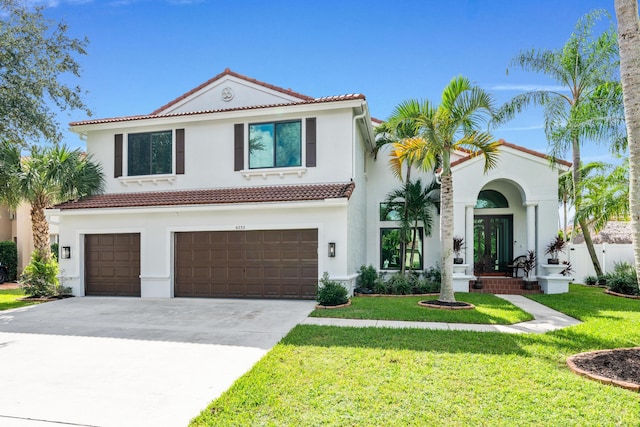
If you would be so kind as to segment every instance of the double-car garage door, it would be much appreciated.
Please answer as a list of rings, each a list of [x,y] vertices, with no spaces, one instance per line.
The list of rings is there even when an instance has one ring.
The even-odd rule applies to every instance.
[[[316,295],[318,272],[317,258],[318,234],[316,229],[291,230],[221,231],[176,233],[175,252],[175,296],[195,297],[292,298],[314,299]]]
[[[318,229],[289,230],[185,232],[175,234],[175,296],[182,297],[281,298],[313,299],[316,295],[318,272]],[[140,234],[102,234],[85,236],[85,271],[86,295],[140,296]]]

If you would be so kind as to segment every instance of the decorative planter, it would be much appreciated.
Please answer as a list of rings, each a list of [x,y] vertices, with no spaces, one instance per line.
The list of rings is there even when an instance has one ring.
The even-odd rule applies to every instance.
[[[560,263],[559,259],[550,258],[546,260],[548,264],[556,265],[560,264]]]
[[[536,283],[536,281],[534,280],[526,280],[526,278],[524,278],[523,281],[523,288],[526,290],[533,290],[534,288],[534,283]]]
[[[483,289],[483,282],[480,280],[475,280],[472,286],[475,289]]]
[[[567,266],[563,264],[543,264],[542,266],[546,271],[548,276],[555,277],[564,277],[560,274]]]
[[[466,270],[469,265],[470,264],[454,263],[453,268],[453,274],[454,276],[459,275],[464,275],[466,274]]]
[[[463,264],[465,259],[456,257],[453,259],[453,263],[459,265]]]

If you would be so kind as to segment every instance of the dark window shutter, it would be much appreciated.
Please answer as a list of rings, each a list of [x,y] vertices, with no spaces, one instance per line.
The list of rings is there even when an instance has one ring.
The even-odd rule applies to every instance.
[[[176,174],[185,174],[185,129],[176,129]]]
[[[316,118],[306,118],[306,134],[305,138],[306,148],[306,167],[316,167]]]
[[[114,140],[115,149],[114,162],[114,177],[117,178],[122,176],[123,168],[123,134],[116,134]]]
[[[235,124],[234,127],[234,171],[239,171],[244,169],[244,124]]]

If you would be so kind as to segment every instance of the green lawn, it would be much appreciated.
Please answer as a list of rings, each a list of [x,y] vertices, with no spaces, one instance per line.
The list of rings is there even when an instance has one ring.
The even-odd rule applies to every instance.
[[[419,306],[418,302],[422,300],[437,299],[437,296],[373,297],[353,297],[351,306],[338,309],[328,309],[316,310],[311,313],[311,317],[327,317],[357,319],[395,320],[460,323],[499,324],[511,324],[531,320],[533,317],[505,300],[490,294],[466,293],[456,293],[456,300],[468,302],[476,306],[475,310],[451,310],[431,309]]]
[[[192,421],[192,426],[432,426],[637,426],[640,419],[640,394],[615,387],[603,385],[571,373],[564,362],[569,355],[595,349],[640,346],[640,301],[613,297],[603,294],[601,289],[572,285],[569,295],[537,295],[534,299],[583,320],[583,324],[542,335],[487,333],[430,330],[369,328],[347,328],[300,325],[295,328],[243,377]]]
[[[19,301],[17,300],[25,296],[24,292],[20,289],[7,289],[5,290],[0,290],[0,311],[24,306],[33,305],[35,302]]]

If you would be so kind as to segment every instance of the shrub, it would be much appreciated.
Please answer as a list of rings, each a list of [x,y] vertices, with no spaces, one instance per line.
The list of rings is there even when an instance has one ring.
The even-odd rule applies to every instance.
[[[359,274],[357,280],[357,287],[373,291],[375,282],[378,276],[376,269],[371,265],[367,266],[363,265],[360,267]]]
[[[611,291],[627,295],[640,295],[640,291],[638,287],[636,271],[634,266],[629,263],[623,262],[619,263],[616,263],[614,267],[614,271],[605,275],[606,283]]]
[[[33,251],[30,262],[25,268],[23,273],[20,278],[20,285],[27,295],[35,297],[43,297],[56,295],[58,288],[58,281],[57,276],[59,272],[58,263],[52,258],[46,261],[38,251]]]
[[[423,274],[424,278],[433,282],[441,283],[441,271],[438,265],[434,266],[436,267],[430,267],[429,269],[425,269]]]
[[[317,300],[320,305],[327,306],[334,306],[348,303],[348,290],[339,282],[330,280],[327,271],[323,275],[318,288],[318,295]]]
[[[0,241],[0,262],[7,267],[8,272],[9,280],[16,280],[17,276],[17,246],[15,242],[7,240],[9,241]]]
[[[414,292],[419,294],[423,294],[440,293],[440,287],[441,286],[440,282],[435,282],[425,278],[418,281],[414,287]]]
[[[374,293],[379,294],[385,294],[390,293],[390,290],[388,285],[384,279],[383,277],[377,277],[374,283],[374,287],[373,289]]]
[[[596,276],[592,275],[587,275],[583,280],[585,285],[590,286],[596,286],[598,283],[598,279]]]
[[[401,273],[395,273],[389,278],[388,282],[388,286],[392,294],[399,295],[406,295],[412,293],[413,285],[411,277],[414,276],[408,276]]]

